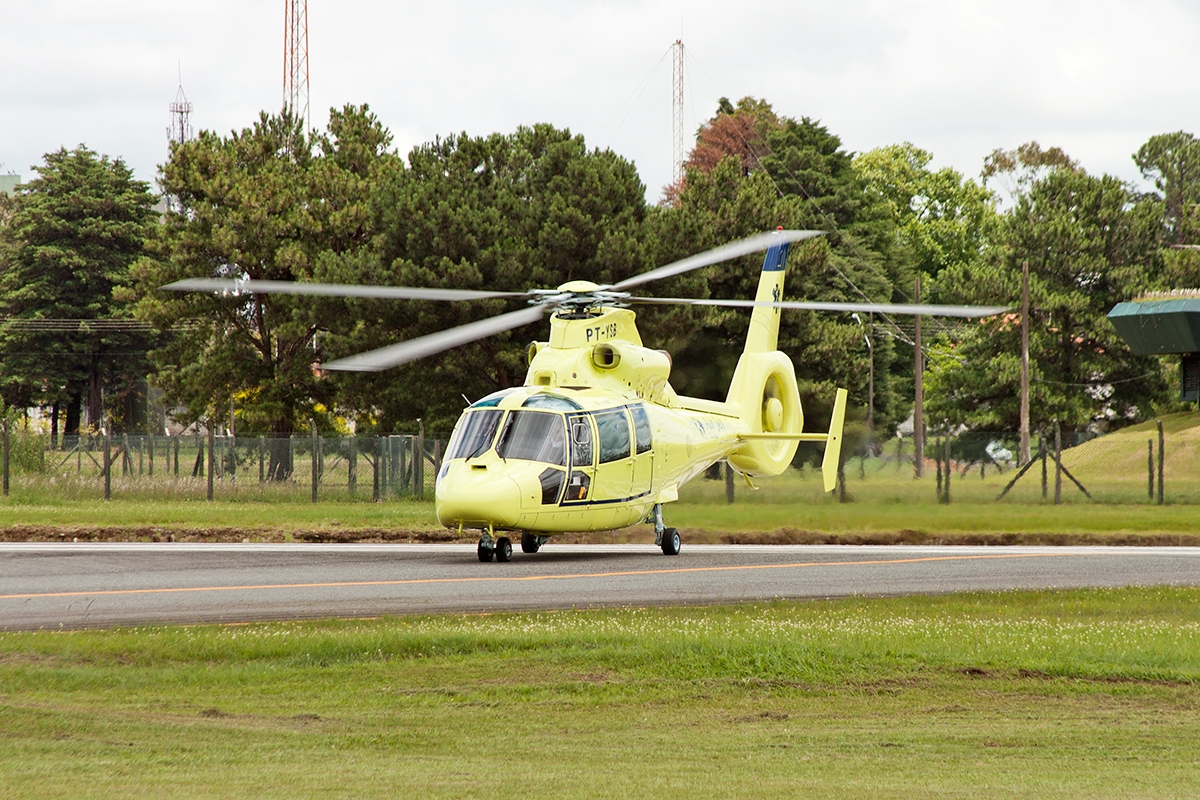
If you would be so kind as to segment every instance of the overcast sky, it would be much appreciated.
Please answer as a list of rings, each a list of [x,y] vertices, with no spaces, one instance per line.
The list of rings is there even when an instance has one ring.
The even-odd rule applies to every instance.
[[[672,176],[671,43],[680,37],[686,46],[685,119],[689,138],[722,97],[764,97],[783,115],[820,119],[853,152],[907,140],[933,152],[936,162],[976,176],[987,152],[1033,140],[1062,147],[1089,170],[1137,179],[1131,155],[1151,134],[1200,128],[1200,0],[977,2],[968,0],[878,1],[542,0],[407,2],[379,0],[309,0],[312,122],[323,127],[329,106],[367,102],[391,131],[401,152],[441,134],[510,132],[519,125],[546,122],[583,134],[591,146],[609,147],[635,162],[653,201]],[[152,181],[166,154],[167,109],[180,80],[193,105],[192,126],[224,133],[250,125],[260,110],[282,106],[283,2],[268,0],[0,0],[0,171],[27,174],[44,152],[81,143],[130,163],[138,177]]]

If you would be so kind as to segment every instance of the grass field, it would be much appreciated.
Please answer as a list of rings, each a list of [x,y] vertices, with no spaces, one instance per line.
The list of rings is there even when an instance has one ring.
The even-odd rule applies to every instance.
[[[887,453],[877,459],[851,459],[846,468],[849,503],[823,492],[819,475],[813,470],[790,470],[780,477],[758,481],[758,491],[737,482],[734,505],[727,504],[725,482],[699,479],[683,487],[680,502],[667,507],[668,523],[684,529],[688,541],[751,541],[1076,543],[1083,542],[1200,544],[1200,468],[1200,414],[1180,414],[1163,419],[1166,432],[1166,506],[1157,506],[1147,498],[1146,440],[1157,436],[1153,423],[1132,427],[1064,451],[1063,462],[1094,494],[1090,501],[1064,478],[1062,505],[1053,505],[1053,463],[1048,474],[1048,499],[1042,500],[1040,466],[1035,466],[1001,502],[995,499],[1015,473],[989,466],[981,476],[978,467],[956,462],[949,504],[939,503],[932,461],[925,479],[913,480],[911,462],[898,465]],[[320,503],[312,504],[303,481],[261,488],[255,475],[233,483],[217,482],[215,503],[203,500],[204,480],[128,476],[114,481],[114,500],[103,502],[100,482],[19,474],[13,480],[11,496],[0,500],[0,537],[72,538],[79,534],[109,538],[215,537],[286,540],[290,538],[385,538],[398,532],[421,539],[448,535],[437,524],[431,502],[406,499],[370,503],[368,485],[356,500],[324,488]],[[653,535],[644,527],[614,534],[573,537],[577,540],[648,541]]]
[[[963,595],[676,609],[663,608],[73,632],[0,634],[0,795],[8,798],[141,796],[172,797],[895,797],[1194,797],[1200,795],[1200,589],[1136,589]]]

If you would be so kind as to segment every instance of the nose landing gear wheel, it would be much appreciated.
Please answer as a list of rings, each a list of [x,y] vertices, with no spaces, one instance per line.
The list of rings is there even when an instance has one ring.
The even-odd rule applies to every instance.
[[[489,540],[480,538],[477,548],[477,553],[480,562],[488,563],[493,559],[494,550]]]
[[[544,537],[537,536],[528,532],[522,532],[521,545],[522,552],[529,554],[536,553],[545,541]]]
[[[666,555],[674,556],[679,554],[681,547],[681,537],[679,531],[674,528],[665,528],[663,531],[661,546],[662,552]]]
[[[497,562],[510,562],[513,548],[511,540],[506,537],[501,537],[496,541],[495,556]]]

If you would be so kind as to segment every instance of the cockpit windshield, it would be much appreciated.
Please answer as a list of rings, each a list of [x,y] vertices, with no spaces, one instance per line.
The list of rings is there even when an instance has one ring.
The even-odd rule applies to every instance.
[[[513,411],[509,415],[497,445],[497,452],[502,458],[535,461],[562,466],[566,466],[566,438],[564,418],[561,414],[532,411]]]
[[[467,412],[466,419],[462,421],[449,449],[448,459],[463,458],[470,459],[481,455],[490,448],[503,413],[500,409],[483,409]]]

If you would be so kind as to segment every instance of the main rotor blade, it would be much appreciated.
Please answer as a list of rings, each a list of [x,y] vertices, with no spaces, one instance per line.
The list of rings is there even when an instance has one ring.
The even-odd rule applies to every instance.
[[[353,371],[378,371],[409,362],[464,344],[541,320],[548,308],[539,305],[500,315],[363,353],[321,364],[320,368],[326,370]]]
[[[407,287],[332,284],[265,280],[243,280],[208,278],[193,278],[179,281],[160,287],[165,290],[211,292],[232,295],[245,293],[260,294],[284,294],[318,296],[432,300],[437,301],[458,301],[499,298],[526,297],[527,293],[494,291]]]
[[[659,267],[604,288],[622,290],[656,280],[669,277],[741,256],[766,250],[775,245],[787,242],[793,242],[824,235],[825,231],[791,230],[782,230],[762,233]]]
[[[763,306],[776,308],[842,312],[879,313],[970,318],[990,316],[1008,311],[1010,307],[998,306],[963,306],[919,304],[860,303],[795,301],[761,302],[743,300],[636,297],[631,297],[622,301],[634,304],[669,304],[745,308]]]

